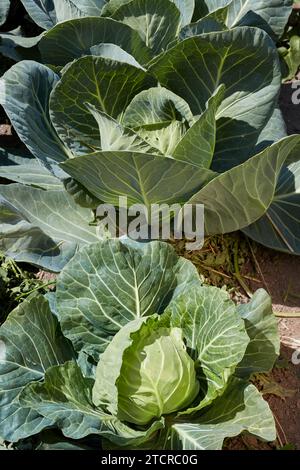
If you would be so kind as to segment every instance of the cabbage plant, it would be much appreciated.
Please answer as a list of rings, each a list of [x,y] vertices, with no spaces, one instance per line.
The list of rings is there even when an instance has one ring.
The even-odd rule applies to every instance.
[[[118,205],[120,196],[126,196],[130,204],[205,204],[206,235],[242,230],[249,236],[268,247],[295,254],[300,254],[299,211],[299,137],[286,137],[285,126],[277,104],[281,81],[280,62],[273,38],[281,33],[291,5],[290,1],[191,1],[149,0],[116,1],[93,3],[97,11],[89,12],[90,2],[47,2],[48,8],[39,8],[41,2],[23,1],[36,22],[46,30],[38,44],[42,63],[21,60],[1,78],[0,99],[19,136],[35,159],[14,150],[4,151],[0,175],[17,183],[1,188],[0,213],[1,249],[19,261],[29,262],[59,272],[79,247],[97,241],[93,210],[101,202]],[[79,7],[67,10],[67,4]]]
[[[142,244],[108,240],[84,247],[63,270],[58,279],[57,291],[46,298],[38,295],[32,296],[11,313],[0,329],[1,356],[0,361],[0,437],[12,443],[37,434],[46,429],[59,429],[65,437],[81,447],[83,438],[86,445],[108,448],[153,449],[221,449],[225,438],[247,432],[270,442],[276,438],[274,419],[267,403],[249,380],[252,373],[270,371],[280,350],[276,319],[272,313],[271,300],[265,291],[259,290],[248,304],[236,306],[225,291],[203,285],[193,264],[177,255],[170,245],[160,242]]]

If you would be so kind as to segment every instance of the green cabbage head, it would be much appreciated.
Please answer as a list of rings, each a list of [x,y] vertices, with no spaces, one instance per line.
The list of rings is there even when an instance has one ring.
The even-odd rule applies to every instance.
[[[197,379],[194,362],[187,352],[180,328],[156,325],[153,329],[154,322],[161,324],[157,317],[146,320],[140,320],[131,322],[116,335],[102,356],[97,369],[97,375],[94,390],[94,403],[98,406],[107,402],[109,411],[117,415],[120,420],[139,425],[145,425],[153,420],[186,408],[194,401],[199,392],[199,383]],[[117,357],[121,355],[119,351],[123,351],[121,362],[116,369]],[[116,397],[112,407],[111,403],[112,394]],[[136,331],[137,326],[141,325],[140,329]]]

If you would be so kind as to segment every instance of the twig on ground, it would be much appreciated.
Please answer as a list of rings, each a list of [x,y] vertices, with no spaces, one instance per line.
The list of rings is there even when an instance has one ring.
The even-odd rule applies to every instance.
[[[250,298],[252,298],[253,295],[250,289],[244,281],[240,273],[238,258],[238,252],[239,244],[238,240],[236,240],[234,246],[234,274],[237,280],[241,286],[248,296]]]
[[[268,285],[264,277],[263,273],[261,269],[258,261],[256,257],[251,243],[249,239],[247,239],[254,262],[257,270],[268,293],[270,294],[270,290]]]

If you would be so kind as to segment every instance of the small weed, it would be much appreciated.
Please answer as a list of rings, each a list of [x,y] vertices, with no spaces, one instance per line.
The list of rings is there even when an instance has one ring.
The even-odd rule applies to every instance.
[[[46,283],[36,277],[36,273],[27,271],[13,260],[9,258],[6,258],[0,251],[0,324],[4,322],[10,312],[20,303],[24,300],[32,293],[39,290],[42,293],[46,293],[52,285],[54,287],[55,281],[51,281]]]

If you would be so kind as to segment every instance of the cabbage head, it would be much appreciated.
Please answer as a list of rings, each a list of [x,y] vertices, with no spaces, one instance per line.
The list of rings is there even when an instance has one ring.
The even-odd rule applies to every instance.
[[[138,333],[132,335],[132,343],[124,352],[120,374],[116,382],[114,371],[111,367],[110,358],[115,357],[114,353],[118,347],[122,348],[122,344],[127,344],[128,331],[141,321],[133,321],[128,327],[121,330],[115,337],[104,353],[98,365],[94,390],[94,403],[100,405],[103,399],[109,399],[111,391],[116,384],[118,399],[117,415],[120,419],[134,424],[143,425],[147,424],[154,419],[183,409],[190,405],[199,393],[199,383],[196,377],[196,372],[194,362],[187,352],[180,328],[160,327],[158,316],[156,323],[153,317],[149,324],[157,326],[151,331],[148,323],[144,321]],[[103,381],[101,377],[107,377],[107,381]]]

